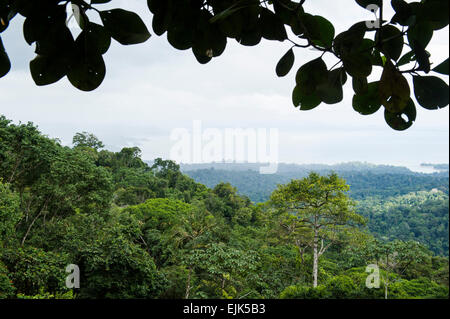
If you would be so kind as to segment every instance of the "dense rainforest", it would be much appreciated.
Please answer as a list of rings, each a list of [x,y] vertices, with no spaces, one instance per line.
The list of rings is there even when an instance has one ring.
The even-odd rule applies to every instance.
[[[258,203],[267,201],[278,184],[284,184],[292,180],[306,177],[312,170],[324,174],[335,172],[345,179],[351,187],[348,194],[357,201],[376,196],[384,199],[395,196],[406,195],[413,192],[439,190],[448,195],[449,191],[449,176],[448,171],[430,174],[415,173],[404,167],[400,167],[359,163],[346,163],[332,166],[324,165],[296,165],[280,164],[277,174],[265,175],[259,174],[260,165],[248,164],[228,164],[182,165],[182,171],[200,183],[213,187],[222,182],[228,182],[237,188],[241,194],[247,196],[253,201]]]
[[[390,239],[415,240],[424,244],[436,254],[448,256],[449,246],[448,218],[449,206],[449,198],[448,194],[449,184],[448,172],[429,174],[415,173],[403,167],[399,167],[358,163],[346,163],[331,166],[323,165],[291,165],[281,164],[277,174],[269,175],[262,175],[257,171],[258,166],[250,164],[218,164],[204,165],[183,165],[186,174],[212,188],[223,182],[228,182],[236,187],[239,193],[248,197],[255,202],[264,202],[270,199],[271,193],[276,189],[277,185],[287,183],[292,179],[304,178],[312,169],[324,175],[336,171],[351,186],[348,195],[357,202],[357,212],[367,218],[367,227],[376,238],[383,239]]]
[[[392,177],[390,184],[372,193],[363,185],[384,184],[382,175],[364,174],[358,188],[348,175],[331,173],[321,174],[312,172],[274,188],[264,202],[256,203],[228,183],[220,182],[211,189],[183,173],[175,162],[157,159],[150,165],[142,161],[139,148],[124,148],[119,152],[109,152],[93,134],[80,133],[73,138],[73,147],[63,147],[59,141],[45,137],[34,124],[15,124],[0,116],[0,298],[267,298],[449,298],[448,257],[443,256],[448,248],[448,178],[429,180],[416,176]],[[68,265],[77,265],[80,270],[80,288],[68,289],[66,283]],[[367,265],[379,267],[379,286],[374,272],[367,272]],[[371,274],[374,278],[373,285],[366,284]]]

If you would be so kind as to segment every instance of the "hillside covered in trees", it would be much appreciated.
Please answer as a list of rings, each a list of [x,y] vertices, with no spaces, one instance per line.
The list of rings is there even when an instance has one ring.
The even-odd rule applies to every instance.
[[[0,116],[0,298],[316,298],[448,298],[448,257],[440,256],[446,244],[430,239],[430,233],[448,236],[448,180],[438,178],[432,180],[416,176],[392,177],[396,184],[389,184],[378,193],[364,193],[364,185],[379,185],[386,180],[383,175],[354,173],[361,179],[358,189],[345,174],[324,174],[312,173],[274,188],[267,200],[256,204],[229,183],[219,183],[211,189],[184,174],[176,163],[159,159],[148,165],[141,158],[139,148],[124,148],[119,152],[108,152],[95,136],[85,133],[76,134],[73,147],[64,147],[57,141],[44,136],[32,123],[16,125]],[[81,276],[79,289],[67,289],[66,284],[66,267],[71,264],[78,265]],[[376,264],[380,270],[380,287],[368,288],[366,266]],[[424,187],[438,188],[432,194],[423,192],[410,195]],[[349,196],[364,198],[364,205],[355,203]],[[406,217],[411,221],[406,228],[400,221]],[[397,188],[389,199],[383,194]],[[419,181],[419,187],[410,181]]]
[[[345,179],[351,187],[349,194],[354,200],[362,200],[369,197],[378,196],[382,198],[387,198],[419,191],[430,191],[437,189],[448,194],[449,184],[449,177],[448,172],[429,174],[415,173],[404,167],[400,167],[359,163],[347,163],[335,165],[298,165],[280,164],[277,174],[263,175],[259,173],[259,164],[212,164],[186,165],[182,166],[182,171],[200,183],[213,187],[222,182],[227,182],[238,188],[241,194],[247,196],[254,202],[266,202],[278,184],[284,184],[293,179],[304,178],[312,171],[327,174],[335,172]]]
[[[424,244],[436,254],[448,256],[448,241],[449,181],[448,172],[429,174],[415,173],[404,167],[400,167],[359,163],[346,163],[335,165],[295,165],[281,164],[278,173],[273,175],[263,175],[259,174],[257,165],[247,164],[218,164],[184,165],[183,168],[186,173],[197,181],[213,188],[219,183],[227,182],[235,186],[240,194],[247,196],[254,202],[266,202],[278,184],[286,184],[292,179],[305,178],[312,170],[325,174],[336,172],[347,181],[350,186],[348,195],[358,202],[357,211],[368,219],[367,225],[372,234],[378,238],[391,239],[416,240]]]

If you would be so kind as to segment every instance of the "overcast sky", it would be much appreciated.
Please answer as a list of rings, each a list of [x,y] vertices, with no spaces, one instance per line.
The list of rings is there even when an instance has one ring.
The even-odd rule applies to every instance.
[[[291,93],[295,83],[295,70],[303,64],[317,57],[317,52],[299,49],[296,55],[296,68],[288,77],[281,79],[276,77],[274,69],[279,59],[290,48],[288,43],[262,42],[258,47],[244,47],[229,39],[225,53],[205,66],[198,64],[191,51],[178,51],[169,45],[165,35],[161,37],[154,36],[145,44],[127,47],[114,44],[106,56],[107,76],[102,86],[94,92],[87,93],[78,91],[65,79],[48,87],[36,87],[28,70],[28,63],[33,57],[33,48],[26,45],[21,32],[22,20],[18,17],[2,37],[13,64],[12,72],[0,80],[0,113],[17,122],[31,121],[38,125],[43,133],[61,140],[64,145],[69,145],[75,132],[87,131],[94,133],[113,151],[125,146],[137,146],[142,149],[144,158],[167,157],[173,144],[169,136],[175,128],[192,129],[193,120],[201,120],[204,128],[278,128],[280,133],[279,162],[306,163],[334,163],[350,161],[365,161],[375,163],[414,165],[424,162],[447,163],[449,154],[449,108],[438,111],[428,111],[418,107],[418,119],[412,128],[404,132],[392,131],[384,121],[383,112],[367,117],[356,114],[351,105],[352,94],[351,81],[347,84],[344,102],[332,106],[322,105],[312,111],[302,112],[294,108],[291,101]],[[335,24],[338,33],[348,29],[355,21],[367,20],[371,16],[351,0],[307,0],[306,5],[308,12],[323,15]],[[449,53],[448,32],[447,28],[436,33],[430,48],[434,63],[439,63],[446,59]],[[113,1],[113,6],[133,9],[139,13],[151,30],[151,15],[144,0]]]

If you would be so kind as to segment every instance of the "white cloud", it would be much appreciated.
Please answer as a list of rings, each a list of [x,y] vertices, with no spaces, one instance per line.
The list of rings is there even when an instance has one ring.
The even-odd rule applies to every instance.
[[[265,41],[258,47],[243,47],[230,39],[224,55],[205,66],[198,64],[190,51],[177,51],[168,44],[166,37],[154,36],[144,45],[125,47],[115,44],[106,57],[108,72],[103,86],[91,94],[77,91],[65,79],[49,87],[35,87],[27,68],[27,62],[34,55],[20,33],[20,21],[16,21],[5,37],[5,44],[15,63],[13,71],[0,81],[1,113],[16,121],[32,121],[39,125],[43,132],[70,144],[72,136],[79,131],[95,132],[109,147],[116,150],[122,146],[139,145],[148,159],[158,156],[168,156],[170,147],[169,132],[178,127],[192,128],[192,120],[201,119],[206,127],[260,127],[280,129],[280,161],[293,162],[335,162],[361,160],[380,163],[448,162],[449,110],[427,111],[419,108],[418,122],[408,132],[394,132],[384,122],[382,111],[370,117],[363,117],[352,110],[351,102],[352,96],[351,83],[347,84],[345,100],[341,104],[330,106],[323,105],[312,111],[300,112],[291,105],[291,94],[294,84],[295,71],[282,80],[276,77],[274,69],[279,59],[289,48],[288,44]],[[357,19],[363,20],[369,17],[366,12],[355,5],[353,0],[330,1],[326,0],[306,1],[313,14],[322,14],[337,24],[338,32],[345,30]],[[436,33],[430,49],[437,64],[448,57],[448,28]],[[127,8],[137,9],[148,25],[151,25],[151,16],[142,1],[121,1]],[[317,56],[317,52],[298,49],[296,68]]]

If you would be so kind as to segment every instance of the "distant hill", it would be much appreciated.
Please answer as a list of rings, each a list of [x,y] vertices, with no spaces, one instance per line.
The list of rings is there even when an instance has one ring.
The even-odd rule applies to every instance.
[[[424,167],[430,167],[436,170],[445,172],[446,171],[448,172],[450,169],[450,165],[448,164],[436,164],[422,163],[421,166]]]
[[[259,175],[260,164],[206,164],[182,165],[182,171],[198,182],[206,185],[211,188],[222,182],[227,182],[235,186],[242,195],[246,195],[254,202],[263,202],[269,199],[271,194],[278,184],[284,184],[293,179],[303,178],[311,171],[315,171],[321,174],[327,174],[334,171],[344,178],[351,187],[349,195],[356,200],[361,200],[371,197],[377,197],[384,198],[408,194],[412,192],[438,190],[448,194],[449,184],[448,174],[444,173],[425,174],[413,172],[405,167],[401,167],[382,165],[376,165],[364,163],[347,163],[335,165],[324,165],[318,164],[302,165],[280,164],[278,173],[271,175]]]
[[[384,174],[388,173],[393,174],[416,174],[406,167],[386,165],[378,165],[361,162],[349,162],[347,163],[342,163],[333,165],[321,164],[294,164],[280,163],[278,166],[278,173],[304,173],[306,174],[311,171],[328,172],[336,171],[337,172],[371,172],[375,174]],[[268,165],[259,163],[255,164],[249,163],[208,163],[206,164],[181,164],[181,170],[186,172],[204,169],[210,169],[232,171],[259,171],[260,167]]]

